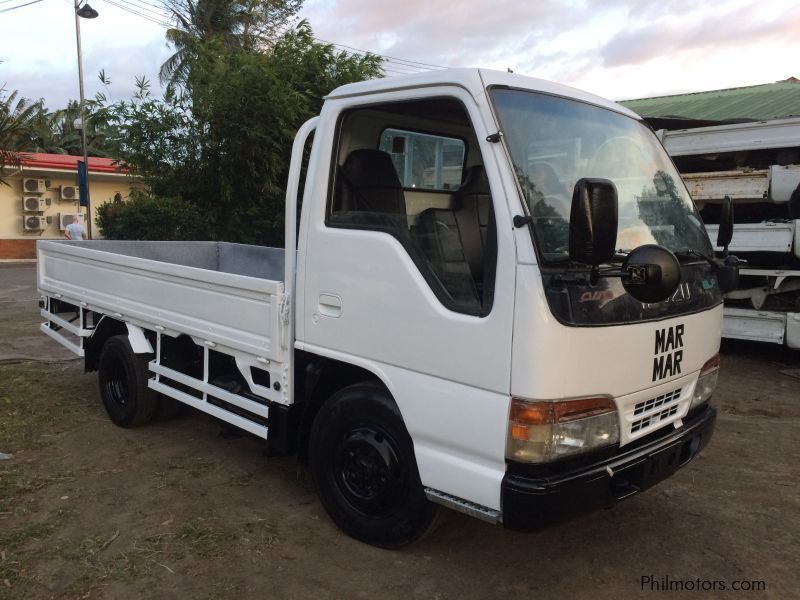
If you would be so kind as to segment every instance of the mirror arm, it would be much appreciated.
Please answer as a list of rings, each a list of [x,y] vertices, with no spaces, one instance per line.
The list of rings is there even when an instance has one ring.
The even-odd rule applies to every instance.
[[[613,269],[609,270],[603,270],[601,271],[598,267],[594,267],[590,274],[590,278],[594,283],[600,278],[617,277],[621,277],[629,275],[626,271]]]
[[[559,273],[553,276],[551,283],[555,289],[561,289],[565,286],[571,284],[584,285],[591,282],[591,278],[587,278],[583,273],[568,273]]]
[[[747,264],[747,260],[740,259],[736,256],[729,253],[726,246],[723,253],[723,257],[719,259],[707,256],[706,255],[696,251],[691,251],[690,254],[699,258],[701,258],[708,262],[711,268],[714,273],[718,272],[723,266],[736,266],[742,264]]]
[[[630,276],[630,273],[626,271],[613,269],[601,270],[596,266],[592,266],[587,276],[585,273],[560,273],[555,275],[552,280],[553,284],[559,287],[569,284],[589,285],[596,285],[600,278],[620,277],[619,278]]]

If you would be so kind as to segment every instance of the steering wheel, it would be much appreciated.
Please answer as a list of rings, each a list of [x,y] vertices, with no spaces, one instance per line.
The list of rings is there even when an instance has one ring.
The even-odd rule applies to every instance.
[[[591,169],[598,176],[608,176],[624,174],[626,165],[631,165],[636,159],[647,160],[647,155],[643,146],[636,139],[626,136],[615,136],[604,141],[595,151],[590,163]]]

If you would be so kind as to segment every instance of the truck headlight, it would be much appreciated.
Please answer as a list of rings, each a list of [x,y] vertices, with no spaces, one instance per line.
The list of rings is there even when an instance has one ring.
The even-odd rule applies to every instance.
[[[693,398],[690,406],[690,410],[704,403],[711,397],[716,385],[719,371],[720,361],[719,354],[716,354],[702,366],[695,388]]]
[[[534,401],[512,398],[508,426],[506,457],[511,460],[538,463],[585,452],[617,443],[619,439],[619,428],[616,406],[610,397],[593,397],[563,401]]]

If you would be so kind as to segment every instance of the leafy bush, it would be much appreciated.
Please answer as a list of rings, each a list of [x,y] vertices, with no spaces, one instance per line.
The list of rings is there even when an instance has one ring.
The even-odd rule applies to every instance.
[[[114,199],[97,207],[96,224],[106,239],[131,240],[202,240],[211,238],[208,224],[203,221],[195,206],[179,198],[159,198],[140,193],[133,196],[125,202],[118,193]]]

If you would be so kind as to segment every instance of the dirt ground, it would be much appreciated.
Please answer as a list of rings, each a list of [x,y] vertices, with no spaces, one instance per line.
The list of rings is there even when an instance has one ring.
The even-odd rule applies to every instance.
[[[614,598],[651,595],[660,590],[642,579],[665,585],[666,578],[718,591],[669,592],[671,597],[798,597],[800,542],[800,380],[780,371],[800,368],[800,353],[757,344],[724,344],[722,376],[714,399],[720,411],[714,439],[704,453],[674,477],[616,507],[537,534],[518,534],[448,511],[438,530],[418,545],[399,551],[378,550],[350,539],[335,528],[316,499],[310,479],[291,458],[265,458],[252,438],[225,439],[210,419],[196,412],[134,430],[117,429],[106,417],[97,392],[96,374],[84,375],[80,361],[68,360],[38,329],[33,265],[0,265],[0,452],[14,455],[0,462],[0,598],[515,598]],[[736,581],[760,591],[720,593],[720,581],[728,590]],[[15,354],[52,362],[12,362]]]

